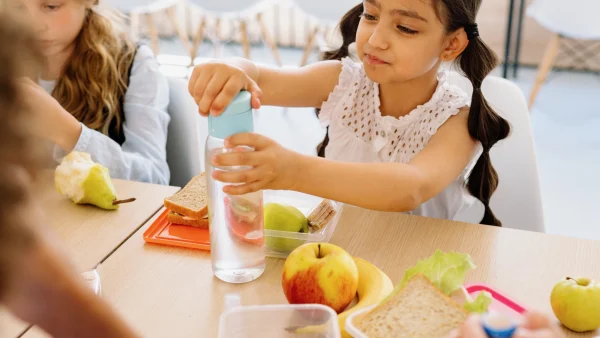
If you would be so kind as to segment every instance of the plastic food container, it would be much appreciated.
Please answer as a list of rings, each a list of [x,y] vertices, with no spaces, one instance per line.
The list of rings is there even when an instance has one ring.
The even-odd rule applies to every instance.
[[[242,306],[235,306],[221,314],[219,326],[219,338],[253,338],[257,337],[268,338],[305,337],[324,338],[340,338],[341,336],[336,314],[331,308],[317,304],[289,305],[278,305]],[[299,329],[310,330],[301,333],[293,332]]]
[[[148,229],[144,232],[143,237],[146,242],[158,244],[205,250],[210,250],[210,238],[208,229],[204,229],[170,224],[167,218],[168,211],[164,210]],[[305,233],[270,230],[264,230],[266,256],[281,258],[286,258],[296,247],[309,242],[329,242],[342,213],[342,203],[331,202],[337,214],[325,227],[314,233]],[[263,194],[263,203],[266,204],[271,202],[286,205],[291,205],[298,209],[307,217],[314,208],[318,206],[323,199],[318,197],[291,191],[276,191],[266,190]]]
[[[492,302],[489,308],[490,312],[502,315],[515,320],[519,320],[526,311],[526,308],[511,299],[499,291],[483,284],[471,284],[465,286],[466,291],[472,298],[476,298],[480,292],[489,292],[492,297]],[[365,315],[377,306],[374,304],[373,306],[367,307],[350,315],[346,320],[345,327],[346,331],[354,338],[370,338],[360,331],[354,324],[361,316]]]
[[[264,229],[265,243],[266,255],[272,257],[285,258],[296,248],[304,243],[317,242],[328,242],[333,234],[341,215],[344,204],[331,201],[336,212],[335,216],[325,227],[314,233],[305,233],[282,231]],[[276,191],[266,190],[263,194],[264,205],[271,202],[284,205],[288,205],[298,208],[306,217],[310,214],[312,210],[318,206],[323,199],[321,198],[293,191]]]

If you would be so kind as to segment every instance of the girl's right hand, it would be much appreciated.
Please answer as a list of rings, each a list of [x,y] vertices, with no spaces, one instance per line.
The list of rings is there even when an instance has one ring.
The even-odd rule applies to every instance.
[[[252,96],[251,104],[254,109],[260,108],[262,92],[255,81],[241,68],[216,61],[212,61],[196,66],[190,79],[188,88],[190,93],[199,107],[199,111],[202,116],[207,116],[210,114],[214,116],[220,115],[238,93],[242,90],[246,90],[250,92]]]

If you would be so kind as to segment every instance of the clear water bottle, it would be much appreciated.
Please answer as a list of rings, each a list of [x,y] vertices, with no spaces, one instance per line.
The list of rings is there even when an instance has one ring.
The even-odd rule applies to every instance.
[[[235,134],[254,131],[251,103],[251,93],[242,90],[233,100],[220,116],[210,116],[208,121],[209,133],[206,144],[206,176],[208,188],[211,254],[213,272],[217,278],[230,283],[245,283],[257,279],[265,270],[265,260],[262,191],[239,196],[228,195],[223,192],[223,188],[226,184],[213,179],[213,171],[237,171],[246,170],[251,168],[239,166],[216,167],[212,165],[212,159],[215,155],[229,152],[254,151],[248,147],[238,147],[231,149],[224,148],[224,140],[228,137]]]

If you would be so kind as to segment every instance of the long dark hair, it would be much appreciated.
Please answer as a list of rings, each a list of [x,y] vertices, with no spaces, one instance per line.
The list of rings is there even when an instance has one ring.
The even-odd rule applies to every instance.
[[[479,36],[473,36],[464,52],[455,61],[463,74],[471,81],[474,88],[468,121],[468,129],[471,137],[475,140],[480,142],[483,148],[483,152],[471,172],[467,182],[467,187],[470,193],[481,201],[486,209],[481,224],[501,226],[501,222],[496,217],[489,206],[491,197],[497,188],[499,182],[498,175],[491,162],[490,149],[499,141],[509,136],[511,126],[491,108],[481,92],[481,86],[484,79],[497,65],[497,57],[483,41]],[[444,23],[447,32],[454,32],[462,28],[473,26],[482,0],[438,0],[434,5],[440,19]],[[364,11],[362,3],[350,10],[342,19],[339,25],[343,40],[343,44],[339,49],[324,53],[321,59],[328,60],[340,59],[349,56],[349,45],[355,42],[356,35],[361,15]],[[326,147],[327,138],[321,146],[321,151]]]

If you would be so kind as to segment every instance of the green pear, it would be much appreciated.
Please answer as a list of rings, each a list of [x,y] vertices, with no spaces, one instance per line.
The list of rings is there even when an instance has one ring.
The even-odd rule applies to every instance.
[[[55,186],[59,193],[66,196],[76,204],[90,204],[108,210],[113,210],[118,209],[119,204],[131,202],[135,199],[119,201],[116,196],[116,192],[111,180],[108,169],[100,164],[94,163],[88,153],[80,152],[73,152],[66,156],[58,167],[55,172]]]
[[[264,206],[264,225],[265,229],[301,233],[308,233],[308,221],[304,214],[299,210],[292,206],[283,205],[275,203],[269,203]],[[285,238],[266,236],[265,242],[266,246],[273,250],[280,252],[290,252],[304,243],[304,240],[299,239]]]

